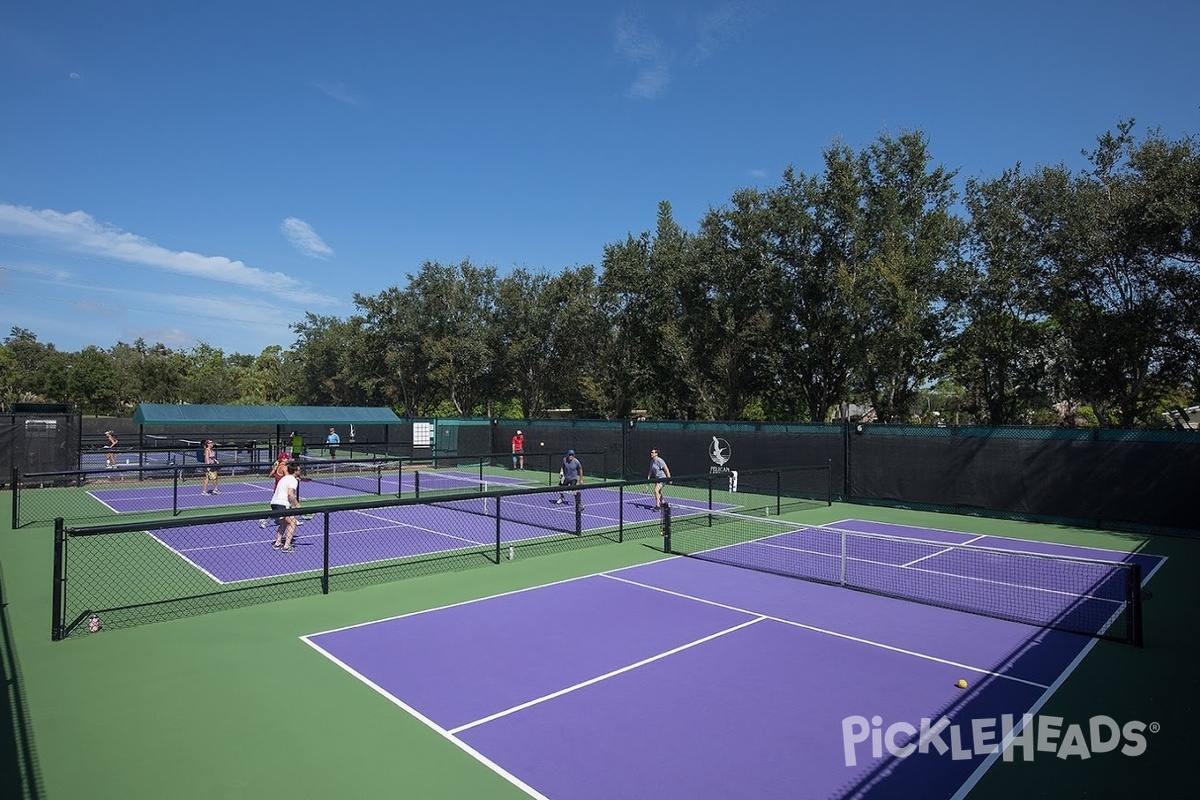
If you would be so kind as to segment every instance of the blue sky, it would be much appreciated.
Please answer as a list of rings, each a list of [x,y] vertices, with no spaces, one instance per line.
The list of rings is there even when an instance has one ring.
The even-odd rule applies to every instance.
[[[775,185],[786,166],[817,173],[822,149],[839,139],[857,150],[882,134],[922,129],[937,161],[967,176],[993,177],[1014,163],[1083,165],[1080,152],[1126,117],[1175,138],[1200,132],[1200,4],[1187,0],[1014,0],[986,3],[873,0],[685,2],[337,2],[248,0],[177,3],[158,0],[8,0],[0,12],[0,339],[17,325],[65,351],[143,339],[185,349],[204,342],[229,352],[250,353],[296,340],[288,326],[308,313],[345,317],[354,312],[352,297],[401,285],[427,260],[551,272],[601,261],[604,245],[654,227],[657,202],[667,200],[687,230],[740,187]]]

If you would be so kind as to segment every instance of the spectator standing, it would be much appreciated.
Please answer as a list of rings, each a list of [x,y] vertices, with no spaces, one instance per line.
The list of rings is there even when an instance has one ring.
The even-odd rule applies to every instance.
[[[104,432],[107,439],[107,443],[103,448],[107,450],[106,459],[106,469],[112,469],[116,467],[115,454],[115,450],[118,440],[112,430],[108,430]]]
[[[511,438],[512,465],[514,469],[524,469],[523,450],[524,452],[524,435],[521,430],[517,430],[515,435]]]
[[[209,494],[214,494],[219,493],[218,486],[218,468],[219,462],[215,454],[214,443],[211,439],[205,441],[203,450],[204,474],[204,479],[202,489],[202,493]],[[211,491],[209,487],[211,482]]]
[[[647,478],[656,481],[653,486],[653,490],[655,501],[654,510],[660,510],[664,504],[663,495],[663,485],[671,476],[670,470],[664,459],[660,455],[658,449],[652,449],[650,453],[651,459]]]

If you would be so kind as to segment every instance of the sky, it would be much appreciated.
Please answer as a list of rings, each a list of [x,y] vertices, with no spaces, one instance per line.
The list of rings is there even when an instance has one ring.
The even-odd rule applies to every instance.
[[[156,0],[8,0],[0,6],[0,340],[16,326],[67,352],[138,340],[186,350],[205,344],[242,355],[295,344],[293,325],[311,314],[345,319],[356,311],[353,298],[403,286],[428,261],[552,273],[583,265],[601,266],[605,246],[654,229],[658,202],[670,201],[676,221],[689,231],[740,188],[776,186],[787,167],[819,174],[823,150],[838,141],[860,150],[881,136],[923,131],[935,162],[968,177],[994,177],[1015,164],[1082,167],[1098,136],[1130,118],[1173,139],[1200,134],[1200,4],[1190,0],[1008,0],[1002,3],[878,0],[513,1],[219,0],[183,4]]]

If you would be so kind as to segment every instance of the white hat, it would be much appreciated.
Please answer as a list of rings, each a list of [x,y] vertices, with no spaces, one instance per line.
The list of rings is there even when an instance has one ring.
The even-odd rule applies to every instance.
[[[522,434],[522,432],[521,430],[517,430],[516,432],[518,435]]]

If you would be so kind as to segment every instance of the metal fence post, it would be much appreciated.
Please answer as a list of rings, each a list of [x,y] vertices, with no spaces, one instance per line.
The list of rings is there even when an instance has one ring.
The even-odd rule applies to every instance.
[[[322,514],[324,520],[323,531],[323,567],[321,584],[322,588],[322,594],[329,594],[330,588],[330,518],[331,512],[327,511]]]
[[[15,465],[12,469],[11,482],[12,492],[11,526],[14,531],[19,527],[19,470]]]
[[[496,511],[495,520],[495,546],[494,551],[496,564],[500,564],[502,559],[501,556],[501,497],[497,496],[495,499],[495,507]]]
[[[65,577],[66,539],[64,519],[60,517],[55,519],[54,530],[54,561],[52,575],[53,586],[52,597],[52,641],[58,641],[65,637],[64,607]]]

